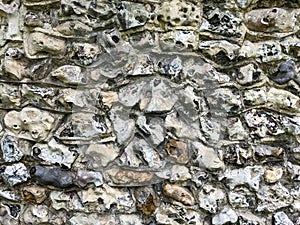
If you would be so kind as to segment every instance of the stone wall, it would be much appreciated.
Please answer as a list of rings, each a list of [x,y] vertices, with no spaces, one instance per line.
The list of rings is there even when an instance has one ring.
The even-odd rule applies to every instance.
[[[173,225],[185,224],[206,225],[236,224],[241,225],[300,225],[300,160],[299,39],[300,3],[296,0],[164,0],[2,0],[0,4],[0,109],[1,120],[0,161],[0,225],[64,225],[154,225],[158,224]]]

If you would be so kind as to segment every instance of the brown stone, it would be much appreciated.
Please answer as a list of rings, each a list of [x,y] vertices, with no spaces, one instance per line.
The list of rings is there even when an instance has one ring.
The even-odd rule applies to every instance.
[[[177,162],[180,163],[187,163],[189,159],[189,155],[188,151],[187,144],[181,141],[177,141],[173,139],[170,139],[168,143],[167,142],[166,150],[170,157],[171,158]]]
[[[182,203],[186,205],[195,205],[195,200],[191,193],[190,193],[184,188],[177,185],[175,185],[167,184],[163,186],[164,195],[167,197],[173,198],[173,199]]]

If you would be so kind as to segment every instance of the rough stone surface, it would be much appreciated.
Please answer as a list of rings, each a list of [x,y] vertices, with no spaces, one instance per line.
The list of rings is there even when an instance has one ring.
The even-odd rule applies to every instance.
[[[0,225],[191,225],[300,225],[300,146],[300,2],[295,0],[81,0],[4,0],[0,2]]]

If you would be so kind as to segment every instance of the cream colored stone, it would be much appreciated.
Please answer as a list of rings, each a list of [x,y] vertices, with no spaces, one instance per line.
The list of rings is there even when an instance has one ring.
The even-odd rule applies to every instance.
[[[42,54],[45,52],[55,55],[61,54],[65,52],[66,48],[65,41],[62,40],[54,37],[49,36],[45,34],[39,32],[36,32],[29,34],[28,38],[24,40],[26,43],[27,48],[27,52],[30,56],[34,56],[40,53]]]
[[[184,188],[177,185],[167,184],[163,186],[164,194],[167,197],[173,198],[173,199],[182,203],[186,205],[193,205],[195,204],[195,200],[191,193]]]
[[[270,168],[266,170],[265,169],[264,180],[268,183],[274,183],[278,181],[280,178],[281,180],[282,174],[283,176],[283,171],[281,167],[272,167]]]

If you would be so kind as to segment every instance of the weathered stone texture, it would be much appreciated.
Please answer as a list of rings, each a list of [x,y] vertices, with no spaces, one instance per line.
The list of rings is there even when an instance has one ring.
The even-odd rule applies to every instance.
[[[295,0],[123,0],[2,0],[0,6],[0,225],[34,224],[69,225],[154,225],[158,224],[173,225],[193,224],[200,225],[289,225],[300,225],[300,146],[300,34],[300,2]]]

